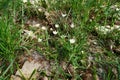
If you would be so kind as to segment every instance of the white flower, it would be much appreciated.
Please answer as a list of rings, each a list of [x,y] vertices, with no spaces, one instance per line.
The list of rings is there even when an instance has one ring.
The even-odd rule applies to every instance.
[[[67,16],[67,14],[62,14],[64,13],[61,14],[63,18]]]
[[[42,39],[40,38],[38,38],[38,42],[42,42]]]
[[[100,73],[103,73],[103,69],[101,68],[98,69]]]
[[[24,3],[28,2],[26,1],[28,0],[23,0]]]
[[[114,5],[109,8],[113,9],[116,9],[118,6],[119,5]]]
[[[111,29],[106,28],[106,26],[100,26],[96,28],[96,29],[104,34],[108,34],[106,33],[110,32]],[[107,27],[108,27],[108,26],[107,25]]]
[[[82,55],[84,52],[85,51],[81,51]]]
[[[53,28],[50,28],[50,31],[53,31]]]
[[[69,40],[71,44],[75,43],[75,39],[71,39]]]
[[[92,55],[91,57],[90,55],[88,58],[89,61],[92,61],[93,59]]]
[[[35,36],[33,32],[31,31],[29,31],[28,34],[28,36],[34,37]]]
[[[53,31],[53,33],[55,36],[58,32],[57,31]]]
[[[111,27],[111,31],[114,30],[114,27]]]
[[[112,28],[108,25],[104,26],[109,29]]]
[[[29,20],[27,23],[31,25],[33,27],[40,27],[40,23],[34,20],[32,21]]]
[[[34,5],[34,4],[38,3],[38,0],[30,0],[30,3]]]
[[[90,19],[90,22],[92,22],[92,19]]]
[[[28,36],[29,37],[36,38],[35,33],[34,35],[33,31],[24,30],[24,31]]]
[[[33,25],[35,27],[39,27],[40,25],[41,24],[37,23]]]
[[[55,24],[55,27],[58,28],[59,28],[59,24]]]
[[[116,11],[120,11],[120,9],[118,8],[116,8]]]
[[[75,27],[74,23],[71,23],[70,27],[73,28]]]
[[[119,29],[120,27],[119,25],[114,25],[114,29]]]
[[[62,38],[66,38],[68,36],[64,35],[59,36]]]
[[[42,8],[39,8],[38,11],[41,12],[43,11]]]
[[[44,26],[43,25],[41,29],[43,30],[46,30],[46,27]]]

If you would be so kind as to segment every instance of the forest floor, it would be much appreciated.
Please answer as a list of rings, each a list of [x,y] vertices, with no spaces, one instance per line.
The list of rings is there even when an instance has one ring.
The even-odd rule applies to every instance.
[[[57,0],[30,0],[30,2],[24,0],[12,1],[6,0],[0,2],[0,60],[0,80],[119,80],[120,78],[120,20],[120,2],[116,1],[102,0],[96,1],[98,0],[65,0],[61,1]]]

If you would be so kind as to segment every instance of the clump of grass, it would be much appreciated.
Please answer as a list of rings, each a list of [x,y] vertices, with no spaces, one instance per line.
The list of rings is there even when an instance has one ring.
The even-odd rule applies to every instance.
[[[6,20],[1,19],[0,22],[1,25],[0,30],[0,37],[1,35],[0,40],[0,57],[2,61],[3,66],[2,64],[3,67],[4,65],[4,69],[2,69],[2,72],[4,72],[5,68],[6,70],[8,65],[9,67],[10,64],[13,65],[13,62],[17,54],[16,50],[19,49],[20,43],[20,38],[19,40],[20,36],[20,33],[18,29],[17,29],[15,25],[12,24],[11,26],[11,20],[10,22]],[[9,70],[10,69],[12,69],[12,68],[12,66],[10,66]],[[14,72],[11,70],[11,74],[12,73]],[[8,69],[7,71],[5,74],[9,71]],[[12,61],[12,64],[11,63]]]
[[[11,4],[15,2],[13,1],[5,0],[4,2],[3,0],[0,4],[2,5],[0,7],[5,9],[3,10],[2,8],[2,12],[0,16],[0,26],[1,24],[0,31],[0,53],[1,63],[2,65],[0,66],[1,70],[1,74],[0,78],[6,79],[10,76],[12,75],[9,75],[14,73],[14,64],[13,64],[17,55],[17,50],[19,49],[21,40],[20,37],[20,33],[21,33],[19,28],[18,25],[16,25],[14,21],[15,17],[15,13],[18,5],[14,4],[14,5]],[[3,7],[2,4],[3,4],[7,5]],[[14,12],[9,11],[11,10]],[[13,16],[10,16],[11,15]]]

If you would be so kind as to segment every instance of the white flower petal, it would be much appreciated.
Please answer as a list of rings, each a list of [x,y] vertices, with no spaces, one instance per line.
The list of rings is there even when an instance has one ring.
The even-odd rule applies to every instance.
[[[59,36],[62,38],[66,38],[68,36],[64,35]]]
[[[50,28],[50,31],[53,31],[53,28]]]
[[[61,14],[63,18],[67,16],[67,14],[62,14],[64,13]]]
[[[38,38],[38,42],[42,42],[42,39],[40,38]]]
[[[116,11],[120,11],[120,9],[118,8],[116,8]]]
[[[92,61],[93,59],[92,55],[91,57],[90,55],[88,58],[89,61]]]
[[[33,25],[35,27],[39,27],[41,25],[38,23]]]
[[[41,29],[43,30],[46,30],[46,27],[44,26],[43,25]]]
[[[55,24],[55,27],[58,28],[59,28],[59,24]]]
[[[119,29],[120,27],[119,25],[114,25],[114,29]]]
[[[28,0],[23,0],[24,3],[28,2],[26,1]]]
[[[55,36],[58,32],[57,31],[53,31],[53,33]]]
[[[75,39],[71,39],[69,40],[71,44],[75,43],[76,40]]]
[[[24,31],[28,36],[29,37],[36,38],[35,33],[34,35],[33,31],[24,30]]]
[[[38,11],[41,12],[43,11],[42,8],[39,8]]]
[[[70,27],[73,28],[75,27],[74,23],[71,23]]]

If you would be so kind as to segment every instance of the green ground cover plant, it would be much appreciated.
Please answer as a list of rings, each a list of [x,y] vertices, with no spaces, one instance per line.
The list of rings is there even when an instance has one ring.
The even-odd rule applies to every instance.
[[[32,2],[28,0],[28,2],[21,0],[13,1],[15,0],[5,0],[0,2],[0,80],[10,80],[11,75],[14,75],[16,71],[22,64],[19,63],[19,57],[24,54],[30,55],[32,51],[36,51],[40,53],[40,55],[45,56],[48,61],[54,61],[54,66],[52,66],[52,74],[47,78],[54,80],[120,80],[120,63],[119,59],[120,47],[120,2],[117,0],[61,0],[36,0]],[[42,77],[47,75],[44,71],[39,73]],[[33,73],[29,79],[32,80]],[[62,67],[66,65],[66,69]],[[24,76],[23,79],[27,80]],[[61,63],[65,63],[64,65]]]

